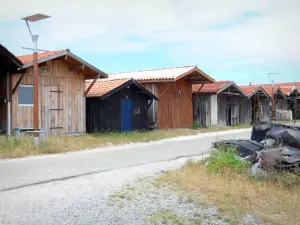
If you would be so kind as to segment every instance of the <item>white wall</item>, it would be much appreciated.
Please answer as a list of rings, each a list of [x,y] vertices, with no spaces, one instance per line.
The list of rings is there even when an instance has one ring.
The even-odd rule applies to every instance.
[[[218,123],[218,104],[217,95],[213,95],[210,97],[211,105],[211,125],[217,125]]]

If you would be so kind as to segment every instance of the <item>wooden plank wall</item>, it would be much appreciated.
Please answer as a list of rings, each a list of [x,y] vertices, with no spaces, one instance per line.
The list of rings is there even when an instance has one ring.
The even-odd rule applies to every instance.
[[[7,116],[7,106],[4,102],[3,99],[7,97],[6,90],[7,89],[6,84],[6,75],[1,75],[0,73],[0,130],[4,132],[6,132],[7,128],[7,124],[6,120]]]
[[[239,114],[240,119],[240,123],[246,124],[250,124],[252,121],[252,99],[249,99],[245,98],[240,101],[239,106],[240,116]]]
[[[227,125],[227,106],[226,108],[228,101],[227,103],[227,99],[226,95],[223,95],[219,94],[218,96],[217,94],[218,108],[218,124],[221,125]]]
[[[157,121],[157,116],[158,102],[155,100],[154,99],[151,105],[148,110],[147,115],[147,116],[150,122],[151,121]],[[155,83],[147,83],[143,84],[144,87],[152,93],[158,97],[157,86],[157,84]]]
[[[233,96],[230,98],[229,98],[231,102],[231,125],[235,125],[240,123],[240,118],[239,113],[240,115],[239,108],[239,102],[241,97]]]
[[[227,116],[229,112],[229,107],[231,107],[231,116],[230,121],[231,119],[231,125],[234,125],[240,123],[240,115],[239,117],[240,111],[239,101],[240,97],[238,97],[230,95],[226,95],[218,94],[218,124],[221,125],[229,125],[228,121],[227,120]]]
[[[288,110],[288,100],[284,99],[280,99],[275,106],[275,109],[282,110]]]
[[[194,124],[201,126],[204,125],[208,126],[211,125],[211,115],[210,110],[211,106],[210,102],[211,94],[198,94],[197,96],[193,98],[193,118]]]
[[[57,60],[53,61],[48,61],[47,64],[46,69],[40,68],[39,81],[39,113],[40,111],[39,122],[41,128],[47,127],[46,134],[56,134],[56,132],[50,132],[50,128],[47,124],[51,118],[46,118],[53,104],[58,106],[62,108],[62,122],[57,122],[63,125],[61,134],[86,133],[85,101],[85,97],[84,93],[85,89],[85,78],[83,73],[70,70],[64,60]],[[18,106],[18,92],[17,90],[13,96],[12,115],[12,128],[23,127],[33,127],[33,107]],[[33,84],[33,68],[28,68],[27,72],[23,78],[21,84]],[[62,91],[61,96],[55,99],[61,103],[50,103],[50,90],[54,89]],[[21,74],[14,74],[13,77],[12,86],[14,87]],[[55,120],[61,120],[60,118],[55,118]],[[51,86],[51,88],[46,88],[47,86]]]
[[[187,80],[182,79],[176,82],[165,82],[157,83],[157,91],[159,100],[158,101],[158,126],[160,129],[179,128],[186,128],[192,125],[193,123],[192,95],[192,91],[191,82]]]

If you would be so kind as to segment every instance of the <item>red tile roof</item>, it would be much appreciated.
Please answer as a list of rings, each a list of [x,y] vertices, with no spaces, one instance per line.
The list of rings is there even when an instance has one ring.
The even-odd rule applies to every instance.
[[[204,84],[200,91],[199,90],[199,89],[202,85],[203,84],[198,84],[192,85],[192,89],[193,93],[197,93],[198,91],[200,92],[198,93],[216,93],[223,88],[233,82],[231,81],[215,81],[217,82],[206,84]]]
[[[267,93],[266,90],[259,86],[255,86],[251,85],[252,86],[240,86],[240,87],[248,97],[250,97],[258,91],[264,92],[267,97],[270,97],[270,93]]]
[[[298,92],[300,91],[300,82],[287,82],[285,83],[276,83],[275,82],[273,91],[274,93],[277,91],[281,92],[285,95],[288,95],[295,90],[294,89],[295,86]],[[248,90],[252,90],[260,87],[264,89],[266,93],[270,96],[272,96],[272,84],[257,84],[259,85],[244,86],[240,86],[246,93],[248,88]]]
[[[240,87],[247,95],[247,96],[251,94],[258,88],[260,87],[252,86],[240,86]]]
[[[96,82],[86,96],[89,97],[100,97],[106,94],[116,88],[122,85],[128,81],[129,79],[111,80],[107,80],[107,79],[104,81],[101,79]],[[90,86],[91,82],[86,82],[86,89]]]
[[[54,55],[60,52],[66,51],[66,49],[62,50],[58,50],[46,52],[38,53],[38,60],[45,57],[49,56]],[[17,56],[18,59],[21,60],[23,64],[28,63],[33,61],[33,54],[29,54],[27,55]]]

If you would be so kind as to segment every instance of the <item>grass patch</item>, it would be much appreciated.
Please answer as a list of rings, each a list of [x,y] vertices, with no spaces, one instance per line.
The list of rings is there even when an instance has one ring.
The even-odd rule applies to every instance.
[[[209,158],[207,162],[207,170],[212,172],[221,173],[225,171],[232,170],[237,172],[241,172],[250,167],[250,164],[244,161],[239,160],[237,157],[237,152],[235,148],[232,148],[224,146],[220,148],[211,152],[211,156]]]
[[[178,170],[169,172],[161,176],[162,181],[171,185],[175,186],[178,190],[193,194],[195,198],[203,204],[217,206],[220,211],[229,216],[227,220],[234,218],[235,221],[240,221],[244,215],[250,214],[257,218],[266,224],[300,224],[300,188],[299,176],[292,174],[277,174],[271,178],[266,180],[259,180],[253,179],[238,170],[232,169],[225,169],[220,173],[208,172],[202,162],[189,162],[186,166]]]
[[[77,136],[48,137],[45,143],[37,147],[33,145],[33,137],[21,137],[11,136],[13,137],[0,136],[0,159],[22,157],[31,155],[50,154],[62,153],[72,151],[76,151],[86,149],[96,148],[111,145],[117,145],[126,143],[143,142],[154,141],[171,137],[193,135],[206,132],[236,129],[237,127],[210,127],[206,128],[194,130],[192,129],[170,130],[163,130],[139,132],[128,132],[130,133],[112,132],[100,133]],[[239,128],[244,128],[248,126],[238,127]]]
[[[151,223],[156,224],[160,222],[164,224],[170,224],[183,225],[185,224],[185,220],[182,218],[178,216],[170,210],[160,210],[154,213],[150,216],[145,219],[147,221]]]

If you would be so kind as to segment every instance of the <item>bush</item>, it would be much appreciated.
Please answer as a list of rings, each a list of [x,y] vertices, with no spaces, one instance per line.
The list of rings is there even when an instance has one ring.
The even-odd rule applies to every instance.
[[[243,161],[238,158],[238,154],[235,148],[230,147],[222,146],[211,152],[211,156],[209,158],[207,162],[207,170],[212,172],[221,173],[222,171],[226,171],[231,170],[238,172],[242,172],[246,169],[250,167],[250,163]]]

